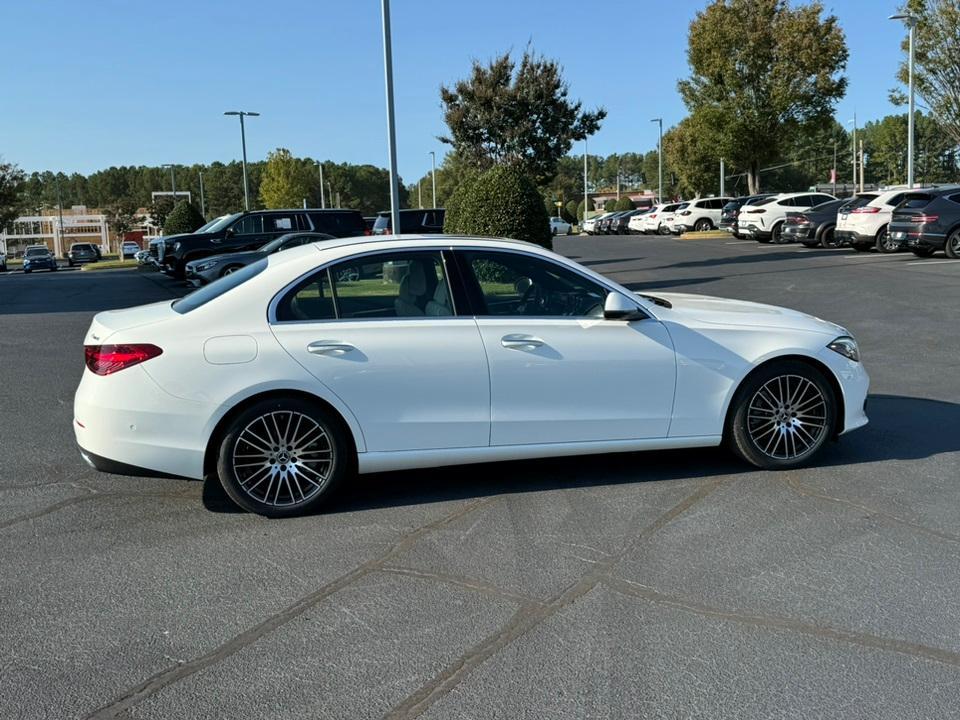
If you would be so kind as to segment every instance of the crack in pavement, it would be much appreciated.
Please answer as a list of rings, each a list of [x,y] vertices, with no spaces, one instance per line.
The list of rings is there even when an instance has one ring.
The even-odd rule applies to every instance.
[[[878,510],[849,499],[832,496],[804,485],[797,478],[788,478],[784,481],[788,488],[801,497],[812,497],[847,506],[863,511],[897,524],[902,525],[935,537],[953,542],[960,542],[960,536],[931,528],[884,511]]]
[[[757,615],[713,607],[677,596],[667,595],[647,586],[623,579],[606,576],[601,581],[603,585],[621,594],[640,598],[656,604],[671,607],[703,616],[732,621],[766,629],[783,629],[823,639],[834,640],[882,650],[895,652],[960,667],[960,654],[942,649],[911,642],[826,626],[818,625],[784,617]]]
[[[380,568],[380,572],[431,580],[471,590],[479,593],[493,596],[523,605],[539,605],[543,602],[536,598],[499,587],[482,579],[423,570],[404,566],[387,565]]]
[[[478,666],[547,619],[585,595],[596,586],[617,562],[631,552],[642,542],[711,493],[726,481],[722,480],[713,480],[705,483],[634,536],[628,539],[621,550],[595,565],[578,580],[547,602],[521,606],[505,625],[479,642],[420,688],[398,704],[383,717],[389,720],[398,720],[418,717],[437,701],[456,687]]]
[[[425,535],[450,524],[470,513],[497,501],[500,497],[489,497],[465,503],[454,511],[438,519],[405,533],[395,541],[380,555],[363,563],[311,593],[300,598],[290,605],[200,656],[162,670],[138,685],[130,689],[115,700],[87,715],[86,720],[104,720],[118,717],[132,707],[168,686],[220,662],[252,644],[298,617],[335,593],[362,578],[385,567],[390,559],[404,552]]]

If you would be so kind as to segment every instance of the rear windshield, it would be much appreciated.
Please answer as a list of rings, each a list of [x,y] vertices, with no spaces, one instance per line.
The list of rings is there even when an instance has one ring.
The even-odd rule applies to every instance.
[[[747,205],[748,204],[752,206],[760,206],[768,204],[772,202],[776,199],[776,196],[768,196],[770,197],[761,198],[748,201]]]
[[[228,292],[260,273],[267,267],[268,262],[266,258],[246,266],[232,273],[228,274],[173,302],[172,307],[175,311],[181,314],[186,314]]]
[[[898,207],[898,209],[920,209],[925,207],[933,200],[932,196],[924,194],[914,194],[910,195],[907,195],[902,203]]]

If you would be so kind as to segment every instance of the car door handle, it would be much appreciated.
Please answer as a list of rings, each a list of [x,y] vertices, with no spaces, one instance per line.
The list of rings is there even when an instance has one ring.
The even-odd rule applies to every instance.
[[[529,350],[545,345],[542,339],[528,335],[522,334],[509,334],[501,337],[501,345],[506,349]]]
[[[334,341],[317,341],[307,345],[307,351],[312,354],[319,355],[341,355],[356,349],[354,346],[348,343],[342,343]]]

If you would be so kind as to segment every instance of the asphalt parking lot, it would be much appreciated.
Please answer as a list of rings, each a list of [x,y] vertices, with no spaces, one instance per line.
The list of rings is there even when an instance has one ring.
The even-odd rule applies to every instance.
[[[72,398],[83,367],[81,341],[94,312],[176,296],[185,290],[159,275],[130,271],[0,276],[0,448],[0,706],[4,717],[26,718],[588,718],[960,718],[960,261],[738,242],[629,237],[559,238],[557,249],[635,289],[707,293],[785,305],[842,323],[857,336],[872,382],[869,426],[830,445],[814,468],[780,473],[753,472],[720,450],[615,455],[384,474],[358,478],[335,508],[321,515],[277,522],[237,512],[214,483],[109,476],[86,469],[73,445]]]

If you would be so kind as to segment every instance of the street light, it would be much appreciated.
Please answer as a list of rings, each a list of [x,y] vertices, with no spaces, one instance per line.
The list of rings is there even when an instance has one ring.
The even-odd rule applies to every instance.
[[[854,118],[847,121],[847,124],[853,124],[852,144],[852,170],[853,174],[852,178],[853,188],[852,195],[856,194],[857,182],[857,154],[856,147],[857,125],[856,113],[854,113]]]
[[[161,167],[170,169],[171,183],[172,188],[173,204],[176,205],[176,194],[175,175],[174,171],[175,165],[171,164],[163,164]]]
[[[381,0],[385,82],[388,135],[388,150],[390,166],[391,218],[391,225],[393,234],[399,234],[401,229],[399,210],[399,183],[397,171],[396,142],[392,62],[389,0]]]
[[[650,120],[654,122],[658,123],[658,202],[663,202],[662,188],[663,180],[662,147],[662,117]]]
[[[429,153],[432,159],[432,175],[433,197],[433,203],[432,208],[437,208],[436,193],[436,172],[435,155],[435,151],[430,151]]]
[[[908,130],[907,184],[909,188],[914,188],[914,114],[915,110],[914,87],[914,44],[915,30],[918,20],[917,16],[907,13],[900,13],[889,16],[889,20],[902,20],[907,24],[909,31],[909,49],[908,72],[909,87]]]
[[[224,116],[239,116],[240,121],[242,148],[242,166],[244,193],[245,211],[250,209],[247,171],[246,162],[245,130],[244,119],[245,116],[256,117],[260,115],[258,112],[242,111],[225,111]]]
[[[325,209],[325,201],[324,184],[323,167],[321,161],[316,161],[319,171],[320,185],[321,205],[321,209]]]

